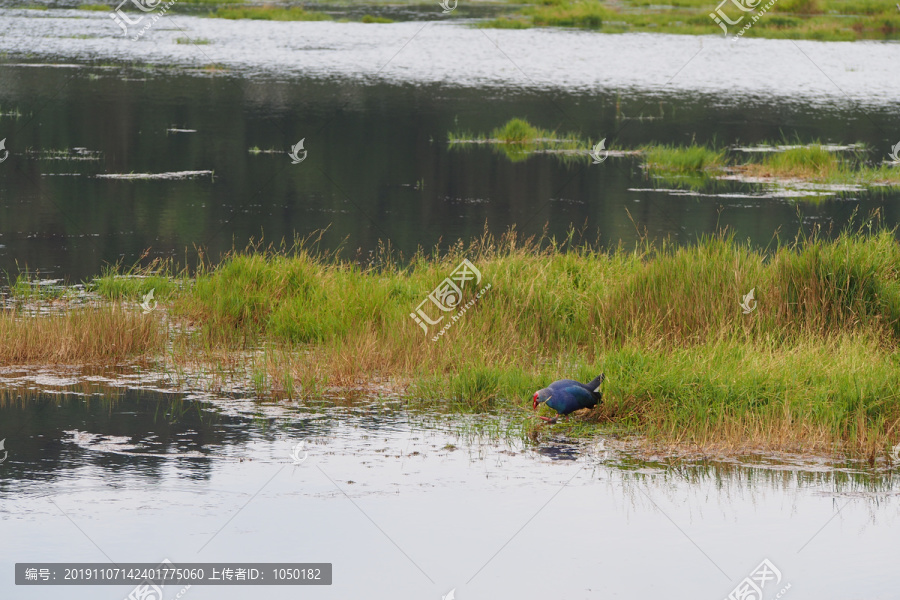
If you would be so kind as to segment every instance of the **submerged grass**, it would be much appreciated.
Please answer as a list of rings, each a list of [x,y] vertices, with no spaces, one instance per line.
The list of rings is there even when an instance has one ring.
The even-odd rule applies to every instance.
[[[723,232],[688,246],[642,242],[633,249],[600,250],[568,240],[522,239],[512,231],[498,239],[486,234],[445,254],[421,252],[406,262],[385,249],[367,266],[321,253],[302,241],[290,247],[252,247],[189,275],[157,263],[144,279],[107,272],[92,287],[112,304],[101,311],[75,311],[51,318],[5,313],[0,324],[0,362],[67,362],[165,354],[176,370],[192,362],[221,372],[243,369],[259,396],[313,398],[327,388],[400,395],[413,406],[443,404],[457,411],[503,411],[527,423],[533,391],[562,376],[586,380],[606,371],[605,400],[599,408],[556,429],[582,435],[608,429],[646,434],[653,441],[684,446],[764,450],[836,451],[873,458],[900,441],[900,247],[893,232],[867,226],[829,239],[818,233],[761,252]],[[478,267],[490,289],[435,342],[409,316],[465,256]],[[149,315],[119,307],[120,301],[138,302],[152,285],[162,309]],[[744,315],[739,301],[753,287],[759,306]],[[68,340],[58,349],[47,349],[46,339]],[[466,286],[462,303],[472,299],[475,287]],[[167,329],[160,313],[177,326]]]

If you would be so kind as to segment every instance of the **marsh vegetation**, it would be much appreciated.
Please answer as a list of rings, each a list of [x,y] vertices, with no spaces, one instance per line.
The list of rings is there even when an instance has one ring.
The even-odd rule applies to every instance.
[[[530,420],[530,393],[560,376],[588,380],[603,370],[608,376],[602,405],[561,425],[559,430],[578,436],[611,429],[685,447],[843,452],[875,458],[896,443],[900,421],[900,283],[900,245],[893,234],[870,223],[829,240],[818,233],[758,251],[725,232],[685,245],[643,243],[606,251],[569,239],[521,239],[513,230],[498,239],[488,235],[456,245],[448,254],[421,252],[406,261],[386,248],[364,264],[319,251],[308,240],[281,247],[256,245],[231,255],[218,266],[196,265],[192,272],[161,261],[139,270],[112,270],[87,285],[98,302],[45,316],[7,309],[0,318],[1,363],[80,363],[143,360],[174,372],[193,364],[220,370],[223,377],[249,376],[261,397],[312,398],[332,390],[389,389],[413,406],[443,405],[457,411],[506,411]],[[492,289],[437,342],[431,341],[409,315],[464,257],[475,263]],[[11,303],[24,307],[60,299],[42,297],[43,289],[21,280],[10,285]],[[143,315],[135,304],[152,289],[162,310]],[[745,315],[739,303],[754,288],[759,307]],[[47,352],[45,339],[60,339],[58,351]]]

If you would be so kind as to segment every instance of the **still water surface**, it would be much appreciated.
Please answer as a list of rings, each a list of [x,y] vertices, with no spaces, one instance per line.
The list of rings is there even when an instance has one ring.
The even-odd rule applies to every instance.
[[[766,587],[768,597],[790,583],[789,595],[799,598],[894,598],[897,583],[898,481],[888,472],[868,473],[854,466],[769,459],[708,463],[637,462],[618,450],[613,439],[605,449],[560,441],[536,447],[500,434],[506,425],[495,417],[456,417],[406,412],[399,404],[379,401],[262,405],[249,400],[183,400],[176,395],[135,389],[105,395],[31,394],[29,401],[5,401],[0,412],[9,458],[0,468],[0,513],[2,517],[0,588],[18,598],[121,599],[128,593],[126,587],[14,587],[11,577],[14,561],[210,561],[333,562],[334,585],[302,591],[305,598],[438,598],[454,587],[459,598],[723,598],[766,557],[782,572],[780,585]],[[190,598],[247,598],[247,589],[194,586]],[[297,590],[255,587],[254,597],[297,598]],[[298,467],[291,460],[292,445],[305,440],[309,457]]]
[[[135,43],[123,38],[104,12],[0,10],[0,135],[11,155],[0,166],[0,269],[76,279],[94,276],[105,262],[135,262],[146,248],[152,256],[193,257],[200,246],[213,256],[262,234],[268,241],[328,228],[322,244],[365,254],[384,238],[403,251],[515,226],[522,232],[561,234],[574,224],[606,244],[634,240],[638,229],[688,242],[723,225],[761,245],[814,223],[845,225],[853,211],[882,210],[888,224],[900,223],[896,193],[848,192],[811,204],[734,182],[689,197],[648,180],[631,158],[611,158],[601,166],[540,155],[515,163],[486,147],[449,149],[447,131],[486,132],[514,116],[626,148],[647,142],[746,144],[785,137],[870,145],[869,160],[879,162],[900,136],[900,44],[883,43],[825,44],[754,39],[730,47],[718,39],[537,30],[482,32],[463,23],[399,23],[388,25],[235,22],[174,15]],[[397,403],[377,401],[263,404],[247,399],[182,396],[143,379],[78,395],[64,374],[27,372],[0,377],[3,388],[33,387],[25,401],[12,392],[0,405],[0,434],[9,456],[0,466],[0,597],[120,600],[128,587],[15,588],[11,579],[16,561],[302,561],[334,563],[334,586],[302,591],[318,598],[439,598],[455,587],[458,598],[723,598],[766,557],[779,567],[788,598],[896,598],[899,485],[890,471],[773,457],[717,463],[636,462],[610,442],[605,450],[559,440],[535,447],[514,436],[476,435],[476,431],[504,432],[508,425],[498,417],[463,418],[406,411]],[[246,589],[193,587],[186,598],[246,598]],[[297,441],[306,441],[310,458],[295,467],[289,455]],[[308,156],[293,166],[286,151],[303,138]],[[297,591],[272,587],[265,598],[296,598]],[[198,46],[177,42],[183,36],[210,41]],[[108,177],[152,173],[154,179]]]
[[[611,158],[601,165],[537,154],[518,164],[488,147],[449,148],[448,131],[488,132],[516,115],[541,126],[626,148],[649,142],[747,144],[783,138],[869,145],[868,160],[880,163],[900,137],[900,44],[864,42],[854,44],[753,40],[732,44],[710,37],[597,34],[556,30],[498,31],[475,29],[465,22],[409,22],[384,25],[231,21],[178,15],[162,20],[137,43],[123,37],[105,12],[4,10],[0,30],[0,130],[11,156],[0,167],[0,269],[15,272],[27,266],[46,276],[79,279],[95,275],[108,262],[134,263],[143,253],[192,260],[198,247],[208,248],[212,258],[255,237],[275,241],[328,228],[322,245],[364,255],[384,239],[404,253],[516,225],[520,232],[561,234],[574,225],[602,244],[631,243],[639,230],[685,242],[726,225],[758,245],[768,244],[777,230],[784,239],[813,224],[844,226],[852,213],[881,209],[889,225],[899,224],[898,193],[851,191],[805,202],[745,183],[725,182],[694,195],[648,179],[634,158]],[[302,138],[308,155],[302,163],[293,165],[286,152]],[[132,174],[155,174],[151,180],[115,178]]]

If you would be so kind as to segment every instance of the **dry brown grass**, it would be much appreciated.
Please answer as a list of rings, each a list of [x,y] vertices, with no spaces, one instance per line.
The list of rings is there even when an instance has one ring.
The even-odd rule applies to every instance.
[[[29,364],[69,364],[114,363],[145,358],[163,351],[167,340],[166,326],[160,322],[156,315],[145,315],[134,310],[127,310],[116,304],[110,304],[97,307],[73,309],[59,314],[33,316],[11,311],[0,312],[0,365]]]

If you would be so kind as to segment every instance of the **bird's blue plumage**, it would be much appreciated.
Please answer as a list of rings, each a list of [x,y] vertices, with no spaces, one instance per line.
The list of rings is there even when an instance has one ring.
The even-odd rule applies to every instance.
[[[599,402],[597,396],[583,387],[579,383],[578,386],[572,386],[560,387],[555,390],[546,404],[561,414],[567,414],[583,408],[590,408],[594,406]]]
[[[599,391],[600,385],[604,379],[604,375],[600,375],[588,384],[583,384],[577,381],[569,379],[558,380],[536,393],[536,402],[544,402],[560,414],[565,415],[583,408],[591,408],[597,405],[602,399],[602,395]]]

